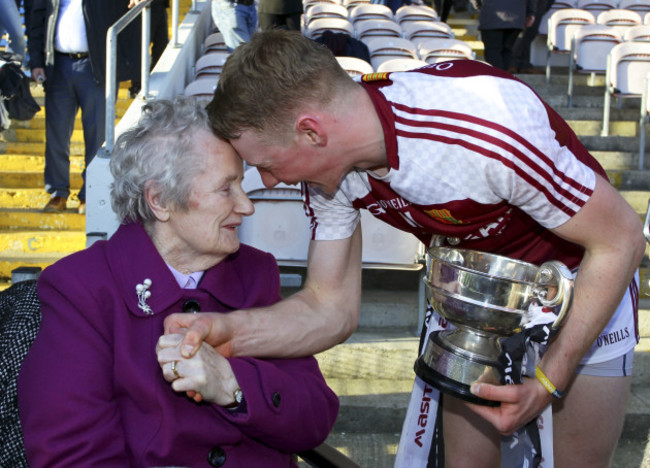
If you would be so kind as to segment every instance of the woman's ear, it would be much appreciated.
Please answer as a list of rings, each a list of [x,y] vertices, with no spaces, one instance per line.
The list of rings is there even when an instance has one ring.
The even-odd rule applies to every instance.
[[[161,191],[158,184],[150,180],[145,183],[144,197],[147,203],[152,212],[159,222],[166,222],[170,216],[170,211],[167,205],[163,204],[161,200]]]
[[[303,114],[298,117],[296,128],[300,137],[306,138],[307,143],[314,146],[325,146],[327,143],[327,133],[321,120],[318,116],[310,114]]]

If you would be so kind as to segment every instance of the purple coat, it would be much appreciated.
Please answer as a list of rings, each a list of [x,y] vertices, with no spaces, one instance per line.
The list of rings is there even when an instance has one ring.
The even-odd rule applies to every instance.
[[[163,377],[155,353],[156,342],[163,331],[163,320],[171,313],[180,312],[188,299],[197,300],[202,311],[226,311],[268,305],[279,300],[279,273],[273,256],[242,244],[240,250],[206,272],[197,290],[182,290],[140,224],[122,225],[112,238],[61,260],[42,273],[38,286],[42,307],[41,328],[20,372],[18,394],[27,455],[31,467],[143,467],[162,466],[293,467],[292,453],[317,446],[328,436],[338,413],[338,399],[326,383],[313,357],[282,360],[235,358],[229,360],[245,397],[246,411],[231,411],[212,404],[194,402],[183,394],[175,393]],[[151,296],[147,301],[154,315],[148,315],[138,308],[136,285],[146,278],[152,279]]]

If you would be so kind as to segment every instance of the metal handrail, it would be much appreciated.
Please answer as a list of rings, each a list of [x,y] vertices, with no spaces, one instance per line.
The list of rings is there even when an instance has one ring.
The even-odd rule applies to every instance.
[[[172,0],[172,26],[173,24],[172,32],[172,36],[171,40],[172,46],[176,48],[179,47],[178,38],[178,30],[180,22],[179,19],[179,0]],[[192,0],[192,5],[189,13],[198,13],[197,4],[197,0]]]
[[[137,4],[110,27],[107,32],[106,49],[106,107],[105,138],[105,151],[110,155],[114,146],[115,136],[115,124],[117,89],[117,35],[139,15],[142,14],[142,44],[141,48],[142,54],[141,80],[144,97],[148,94],[149,83],[150,53],[149,49],[150,41],[150,5],[152,0],[146,0]],[[173,0],[177,4],[179,0]]]

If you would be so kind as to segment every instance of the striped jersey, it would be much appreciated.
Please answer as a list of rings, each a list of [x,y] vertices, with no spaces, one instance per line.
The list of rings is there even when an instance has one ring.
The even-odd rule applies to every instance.
[[[481,62],[459,60],[435,65],[408,72],[381,74],[378,80],[362,83],[372,99],[382,123],[390,172],[382,178],[362,170],[350,172],[343,180],[333,198],[311,187],[305,197],[314,239],[338,239],[350,236],[359,221],[358,209],[364,208],[377,217],[400,229],[413,233],[427,246],[434,234],[460,240],[459,246],[500,254],[537,264],[552,259],[564,261],[571,268],[577,266],[583,250],[552,235],[547,229],[560,226],[578,212],[590,196],[595,185],[594,171],[606,175],[563,119],[541,101],[531,88],[515,78]]]
[[[383,127],[389,171],[383,178],[364,170],[353,170],[343,178],[336,193],[328,195],[313,187],[303,186],[306,211],[311,218],[312,238],[318,240],[342,239],[351,236],[360,220],[359,209],[367,209],[370,213],[397,228],[414,234],[427,246],[434,236],[443,236],[459,247],[495,253],[539,265],[547,260],[560,260],[572,269],[579,265],[584,251],[582,247],[564,240],[549,231],[566,222],[581,209],[593,193],[597,173],[608,179],[606,173],[581,143],[565,121],[538,97],[530,87],[512,76],[481,62],[459,60],[435,64],[412,71],[366,75],[360,81],[371,98]]]

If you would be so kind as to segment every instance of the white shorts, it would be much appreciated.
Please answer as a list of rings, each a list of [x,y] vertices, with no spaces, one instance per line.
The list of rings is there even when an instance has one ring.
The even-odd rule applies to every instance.
[[[604,362],[583,365],[579,365],[576,370],[576,374],[606,377],[623,377],[632,375],[633,362],[634,358],[634,349],[630,349],[626,354]]]

